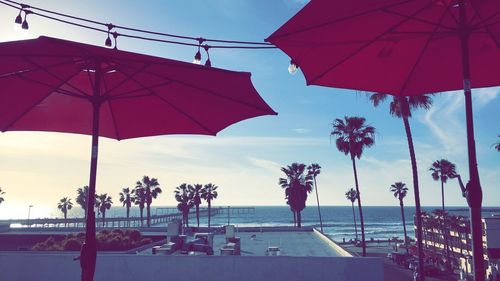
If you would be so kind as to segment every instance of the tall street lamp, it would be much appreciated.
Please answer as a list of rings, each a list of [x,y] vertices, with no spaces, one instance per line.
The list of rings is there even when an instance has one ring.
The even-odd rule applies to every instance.
[[[27,222],[28,227],[30,227],[30,212],[31,208],[35,205],[29,205],[28,213],[28,217]]]

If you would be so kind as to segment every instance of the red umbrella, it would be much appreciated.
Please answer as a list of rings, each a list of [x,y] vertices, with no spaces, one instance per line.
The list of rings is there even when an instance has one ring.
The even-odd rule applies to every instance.
[[[496,0],[341,0],[313,0],[265,41],[273,43],[290,56],[293,64],[301,67],[308,84],[386,93],[405,96],[464,89],[465,94],[470,182],[468,186],[467,200],[471,210],[471,223],[473,231],[475,268],[476,280],[484,280],[484,273],[481,225],[481,210],[482,194],[477,167],[474,139],[471,96],[471,88],[490,87],[500,85],[500,77],[496,71],[500,62],[500,1]]]
[[[86,240],[81,252],[82,280],[93,280],[96,254],[94,201],[99,136],[121,140],[130,138],[170,134],[195,134],[214,135],[231,124],[256,116],[276,114],[257,93],[250,80],[250,73],[229,71],[166,59],[45,37],[31,40],[0,43],[0,131],[52,131],[92,135],[91,166],[87,214]]]

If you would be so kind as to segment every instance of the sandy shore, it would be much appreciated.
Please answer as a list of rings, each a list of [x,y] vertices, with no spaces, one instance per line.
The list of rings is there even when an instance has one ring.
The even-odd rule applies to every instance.
[[[381,243],[373,242],[367,244],[366,250],[368,257],[378,257],[383,259],[384,269],[384,280],[389,281],[413,281],[413,271],[409,269],[404,268],[396,264],[387,258],[387,254],[391,252],[393,247],[394,243],[380,242]],[[362,247],[357,247],[352,244],[343,244],[342,247],[352,254],[361,256],[362,252]],[[445,280],[449,281],[457,279],[450,276],[443,275],[436,277],[426,277],[425,279],[429,281],[439,281]]]

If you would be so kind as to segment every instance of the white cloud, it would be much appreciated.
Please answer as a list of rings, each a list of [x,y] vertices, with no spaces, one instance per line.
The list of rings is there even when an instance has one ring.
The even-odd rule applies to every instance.
[[[293,131],[300,134],[304,134],[310,132],[310,130],[305,128],[295,128],[297,129],[293,129]]]
[[[262,159],[257,158],[248,156],[248,157],[245,158],[253,165],[260,168],[267,170],[271,172],[278,172],[278,174],[280,170],[283,165],[280,164],[276,162],[270,160]]]
[[[500,95],[500,88],[498,87],[494,87],[490,88],[484,88],[478,89],[473,92],[473,97],[478,107],[481,107],[489,103],[495,99]]]

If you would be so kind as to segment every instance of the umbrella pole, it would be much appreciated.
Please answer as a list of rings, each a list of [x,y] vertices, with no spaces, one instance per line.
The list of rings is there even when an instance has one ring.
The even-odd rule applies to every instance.
[[[468,42],[469,33],[466,20],[465,0],[460,3],[460,25],[461,29],[460,38],[461,43],[464,83],[465,107],[466,116],[467,132],[469,175],[470,179],[466,186],[466,196],[470,211],[470,221],[472,240],[473,264],[474,281],[481,281],[485,280],[485,275],[482,232],[482,219],[481,215],[482,193],[477,164],[473,120],[472,103],[470,77],[469,50]]]
[[[80,264],[82,272],[81,281],[92,281],[94,276],[96,264],[97,243],[96,242],[96,228],[94,207],[95,203],[95,193],[98,152],[99,122],[100,101],[99,97],[100,85],[100,64],[96,62],[95,78],[93,96],[91,100],[93,111],[92,140],[91,160],[89,186],[87,201],[87,215],[85,241],[82,246],[81,253]]]

